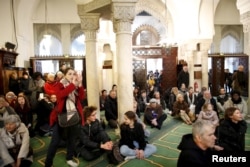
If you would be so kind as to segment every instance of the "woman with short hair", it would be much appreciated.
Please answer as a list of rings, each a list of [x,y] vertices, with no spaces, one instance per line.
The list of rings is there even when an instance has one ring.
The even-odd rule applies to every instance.
[[[245,120],[243,120],[243,118],[242,114],[238,108],[232,107],[230,107],[225,110],[225,116],[223,122],[222,120],[217,130],[217,135],[218,141],[220,146],[224,148],[225,151],[244,151],[245,149],[245,136],[247,129],[247,125]]]
[[[0,138],[2,141],[4,147],[2,148],[1,146],[1,151],[7,148],[8,151],[4,154],[9,154],[9,158],[4,160],[5,167],[30,167],[33,161],[33,152],[30,146],[30,141],[29,132],[25,125],[21,121],[18,115],[8,115],[4,120],[4,128],[0,130]]]

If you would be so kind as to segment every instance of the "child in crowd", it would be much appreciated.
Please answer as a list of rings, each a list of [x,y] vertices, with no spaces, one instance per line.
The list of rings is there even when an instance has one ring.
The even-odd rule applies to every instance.
[[[202,120],[200,119],[206,120],[210,120],[214,125],[218,126],[219,124],[219,120],[217,114],[213,109],[213,105],[209,103],[205,103],[202,108],[202,111],[200,112],[198,117],[197,120]]]

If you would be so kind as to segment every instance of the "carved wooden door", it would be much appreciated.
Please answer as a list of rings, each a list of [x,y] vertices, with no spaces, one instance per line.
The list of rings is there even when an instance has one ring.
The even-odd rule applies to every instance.
[[[163,57],[163,77],[161,87],[162,85],[162,90],[163,92],[169,88],[171,88],[177,86],[177,52],[178,48],[176,47],[172,47],[170,51],[165,53]]]
[[[140,88],[140,90],[145,89],[146,89],[146,60],[144,59],[140,59],[142,60],[133,60],[133,78],[134,84]]]
[[[217,56],[219,57],[212,57],[212,68],[208,75],[209,75],[209,83],[211,83],[211,90],[210,90],[213,96],[217,96],[218,94],[219,89],[222,87],[224,87],[225,76],[224,75],[224,66],[225,58],[221,56]]]

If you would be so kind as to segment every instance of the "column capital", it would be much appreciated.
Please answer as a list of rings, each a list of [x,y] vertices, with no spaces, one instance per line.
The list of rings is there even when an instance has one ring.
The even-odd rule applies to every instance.
[[[81,24],[81,28],[85,31],[97,31],[99,29],[99,25],[100,13],[86,13],[81,15],[80,14]]]
[[[250,32],[250,11],[246,12],[242,14],[241,13],[240,20],[243,25],[243,32],[246,33]]]
[[[118,32],[121,31],[126,31],[131,32],[131,25],[136,14],[135,11],[135,7],[137,0],[127,0],[126,2],[119,0],[112,0],[112,12],[114,27],[114,31]]]

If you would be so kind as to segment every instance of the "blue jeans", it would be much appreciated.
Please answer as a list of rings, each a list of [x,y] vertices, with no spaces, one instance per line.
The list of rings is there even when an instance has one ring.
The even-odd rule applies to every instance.
[[[53,163],[54,155],[55,157],[56,152],[61,140],[62,140],[63,136],[66,138],[66,150],[67,148],[66,160],[72,160],[74,155],[75,146],[78,128],[78,125],[76,125],[64,128],[61,127],[56,123],[53,127],[52,139],[48,148],[47,155],[45,162],[45,167],[51,167]]]
[[[126,145],[122,145],[120,148],[120,152],[123,156],[127,157],[125,156],[136,156],[136,152],[135,150],[130,148]],[[146,147],[144,149],[144,157],[147,158],[151,155],[156,152],[157,148],[154,145],[150,144],[146,144]],[[133,142],[135,147],[136,147],[138,150],[139,146],[138,142],[135,141]]]

